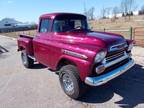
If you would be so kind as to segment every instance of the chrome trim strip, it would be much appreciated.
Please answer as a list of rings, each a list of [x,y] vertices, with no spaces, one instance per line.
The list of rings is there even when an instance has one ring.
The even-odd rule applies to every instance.
[[[62,49],[62,53],[64,53],[64,54],[76,57],[83,59],[87,59],[89,58],[85,55],[71,51]]]
[[[34,60],[35,62],[36,60],[34,56],[33,56],[28,55],[28,57]]]
[[[91,86],[98,86],[102,85],[115,78],[126,72],[127,70],[134,66],[134,64],[135,64],[133,59],[131,59],[128,63],[110,72],[106,74],[96,77],[86,77],[85,82],[87,84]]]

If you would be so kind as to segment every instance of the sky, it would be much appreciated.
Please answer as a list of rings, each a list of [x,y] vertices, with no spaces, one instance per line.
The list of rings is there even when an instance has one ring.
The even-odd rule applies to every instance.
[[[119,6],[121,1],[122,0],[0,0],[0,20],[7,17],[10,18],[14,18],[19,21],[24,22],[36,22],[37,24],[39,16],[46,13],[61,12],[65,12],[80,13],[84,13],[84,3],[86,4],[86,8],[88,9],[91,7],[95,7],[95,16],[100,16],[100,13],[103,7],[110,7]],[[136,6],[137,4],[140,8],[143,4],[144,6],[144,0],[136,0]]]

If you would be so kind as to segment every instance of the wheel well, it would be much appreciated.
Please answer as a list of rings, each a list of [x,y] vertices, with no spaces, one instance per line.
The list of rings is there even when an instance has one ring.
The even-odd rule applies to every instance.
[[[76,66],[76,65],[73,61],[63,58],[65,59],[61,59],[58,64],[56,69],[57,71],[61,69],[61,67],[66,66],[64,65],[69,65],[70,64]]]

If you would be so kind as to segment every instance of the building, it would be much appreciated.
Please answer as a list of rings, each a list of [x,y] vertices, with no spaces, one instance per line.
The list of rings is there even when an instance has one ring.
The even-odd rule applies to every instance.
[[[135,15],[139,15],[139,11],[135,11],[134,10],[133,15],[137,16]]]
[[[6,19],[2,19],[0,22],[0,33],[3,32],[12,32],[16,31],[31,30],[36,29],[36,24],[34,23],[24,23],[17,21],[14,19],[8,18],[4,18]]]

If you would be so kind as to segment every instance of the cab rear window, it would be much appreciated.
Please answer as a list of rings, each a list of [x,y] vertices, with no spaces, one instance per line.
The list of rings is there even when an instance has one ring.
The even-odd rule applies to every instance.
[[[39,32],[42,33],[50,32],[50,19],[42,19],[40,23],[40,27]]]

